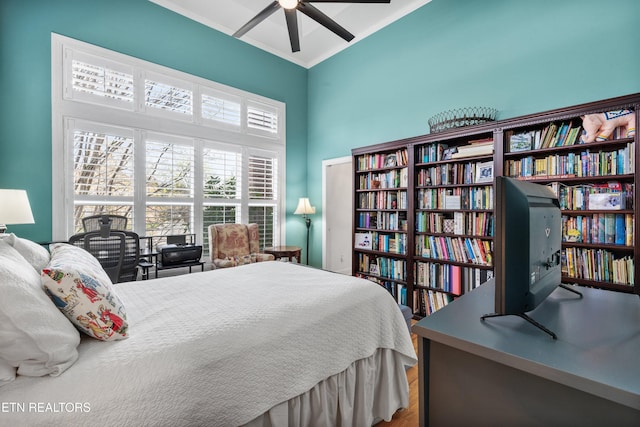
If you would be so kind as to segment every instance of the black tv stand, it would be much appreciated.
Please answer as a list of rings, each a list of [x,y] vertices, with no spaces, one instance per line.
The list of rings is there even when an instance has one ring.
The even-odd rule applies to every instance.
[[[571,286],[563,284],[560,284],[559,287],[560,287],[576,294],[580,296],[581,299],[583,296],[584,295],[580,292],[572,288]]]
[[[506,314],[492,313],[490,314],[486,314],[481,316],[481,320],[485,320],[486,318],[504,316],[513,315],[518,316],[522,318],[530,323],[548,334],[555,340],[557,339],[557,335],[546,327],[524,313],[512,314]]]
[[[533,325],[542,330],[551,336],[555,340],[557,339],[557,335],[546,327],[524,313],[509,314],[492,313],[481,316],[481,320],[485,320],[486,318],[513,315],[519,316]],[[569,286],[561,283],[558,287],[565,289],[578,295],[582,298],[583,294]]]

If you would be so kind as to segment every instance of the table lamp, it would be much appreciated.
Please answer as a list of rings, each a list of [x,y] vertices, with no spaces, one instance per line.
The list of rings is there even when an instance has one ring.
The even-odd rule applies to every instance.
[[[307,229],[306,240],[306,263],[308,266],[309,246],[309,234],[311,223],[311,219],[307,216],[315,213],[315,207],[311,206],[308,198],[300,198],[296,209],[293,214],[301,214],[305,220]]]
[[[25,190],[5,189],[0,189],[0,234],[4,234],[6,231],[6,224],[33,224],[34,220],[27,194]]]

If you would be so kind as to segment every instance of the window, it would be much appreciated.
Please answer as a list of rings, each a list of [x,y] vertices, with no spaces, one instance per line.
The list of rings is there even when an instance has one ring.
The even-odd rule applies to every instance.
[[[81,230],[83,217],[105,213],[124,215],[129,219],[129,228],[141,235],[154,236],[191,233],[207,248],[207,228],[212,223],[255,222],[260,224],[262,245],[277,245],[284,236],[282,215],[284,172],[277,167],[284,162],[284,104],[163,67],[53,34],[52,81],[53,117],[53,180],[54,194],[64,194],[53,201],[53,238],[60,241]]]
[[[205,122],[209,120],[213,121],[215,125],[221,126],[225,125],[231,128],[239,130],[241,123],[241,99],[230,94],[224,94],[205,88],[204,87],[201,97],[201,115]]]
[[[74,90],[83,93],[87,93],[93,96],[103,97],[125,102],[133,102],[133,75],[92,64],[89,64],[84,62],[72,60],[72,85]]]
[[[147,111],[150,113],[161,111],[171,114],[178,114],[189,119],[193,114],[193,92],[185,82],[179,82],[166,76],[150,74],[150,78],[144,79],[145,102],[145,106],[151,108]],[[178,115],[173,118],[180,118]]]
[[[249,176],[248,194],[249,200],[249,222],[254,222],[259,224],[261,230],[266,230],[261,236],[260,247],[274,246],[274,240],[270,237],[277,226],[277,158],[255,155],[251,155],[249,158],[248,172]]]
[[[278,112],[276,108],[256,102],[249,102],[247,108],[247,125],[249,133],[266,136],[274,136],[278,134]]]
[[[82,218],[88,216],[100,213],[116,214],[130,217],[133,204],[133,142],[132,133],[126,130],[79,121],[71,121],[73,129],[70,143],[73,147],[73,196],[74,200],[73,219],[73,233],[82,232]]]

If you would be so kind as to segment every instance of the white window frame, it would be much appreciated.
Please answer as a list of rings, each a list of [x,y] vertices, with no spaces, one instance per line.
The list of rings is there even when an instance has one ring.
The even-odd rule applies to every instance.
[[[68,133],[74,120],[127,129],[134,132],[136,173],[144,169],[144,145],[137,142],[145,140],[145,133],[160,133],[193,140],[196,148],[212,144],[239,148],[243,154],[243,163],[250,153],[258,149],[273,154],[278,163],[277,178],[277,225],[279,231],[273,240],[285,242],[286,158],[286,107],[284,103],[99,47],[63,36],[51,33],[52,65],[52,240],[66,240],[73,232],[73,213],[74,205],[73,182],[73,146],[68,144]],[[99,64],[118,70],[133,70],[135,91],[133,108],[125,108],[83,96],[73,96],[73,90],[66,82],[71,73],[71,61],[75,58],[81,61],[85,58],[101,58]],[[193,89],[193,114],[188,117],[174,117],[187,115],[161,111],[162,120],[158,121],[158,111],[148,112],[157,109],[145,107],[144,80],[146,76],[167,76],[166,82],[183,82]],[[210,120],[204,120],[201,116],[201,93],[224,96],[241,101],[241,128]],[[271,109],[278,114],[277,132],[265,134],[247,129],[247,104],[256,103]],[[196,166],[194,206],[194,233],[202,233],[202,166],[196,154]],[[146,205],[145,182],[137,178],[134,200],[134,209],[138,212]],[[243,192],[241,219],[248,218],[248,199]],[[134,231],[141,235],[145,234],[144,221],[134,220]],[[200,234],[198,241],[203,241]]]

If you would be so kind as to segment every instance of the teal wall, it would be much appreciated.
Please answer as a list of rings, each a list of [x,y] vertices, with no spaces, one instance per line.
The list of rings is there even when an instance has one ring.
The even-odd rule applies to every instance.
[[[298,198],[306,192],[307,70],[158,6],[146,0],[1,0],[0,5],[0,137],[0,188],[22,188],[28,191],[36,224],[9,226],[11,230],[25,237],[40,241],[50,240],[51,234],[51,90],[51,36],[53,32],[277,100],[287,104],[287,212],[294,211]],[[289,243],[303,245],[303,232],[290,233]],[[290,214],[287,222],[298,228],[300,219]]]
[[[489,106],[499,109],[499,119],[640,91],[640,3],[636,0],[547,0],[525,1],[501,0],[435,0],[308,71],[223,34],[175,14],[146,0],[1,0],[0,5],[0,119],[0,188],[27,188],[37,224],[10,227],[24,237],[45,241],[51,236],[51,105],[50,32],[54,32],[285,102],[287,107],[287,212],[295,209],[297,198],[307,194],[318,209],[313,218],[310,262],[321,265],[321,161],[349,155],[352,148],[428,133],[427,119],[440,111],[468,106]],[[304,245],[304,226],[301,218],[287,215],[287,244]]]
[[[488,106],[499,110],[499,119],[517,116],[640,91],[640,2],[636,0],[547,0],[525,1],[503,0],[434,0],[418,10],[309,70],[308,193],[312,201],[321,201],[321,160],[349,155],[352,148],[429,133],[427,119],[441,111],[463,107]],[[321,264],[321,207],[315,216],[311,253],[314,264]]]

